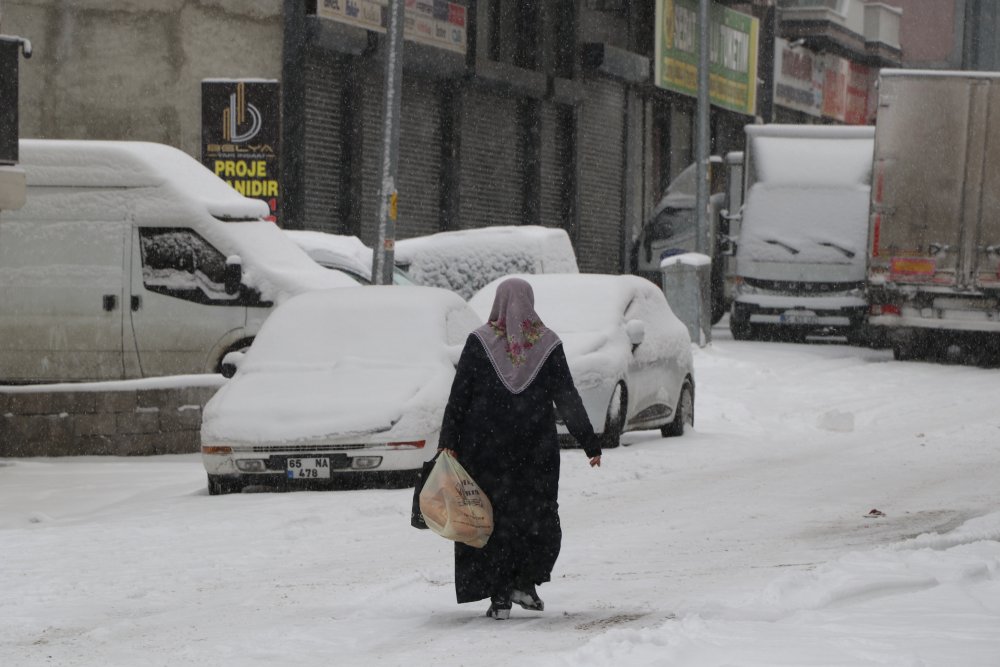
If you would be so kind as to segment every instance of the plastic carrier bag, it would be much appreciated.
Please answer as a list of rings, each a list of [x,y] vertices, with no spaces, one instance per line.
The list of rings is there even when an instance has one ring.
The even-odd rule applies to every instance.
[[[419,496],[420,511],[428,528],[442,537],[478,548],[485,546],[493,530],[493,515],[492,506],[486,495],[456,459],[446,450],[438,454],[437,461],[425,481]]]

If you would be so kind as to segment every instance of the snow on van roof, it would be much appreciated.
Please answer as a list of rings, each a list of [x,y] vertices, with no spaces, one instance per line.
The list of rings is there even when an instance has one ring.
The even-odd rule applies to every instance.
[[[496,277],[517,273],[577,273],[578,269],[572,245],[565,230],[540,226],[525,225],[521,226],[495,226],[441,233],[397,241],[395,247],[395,261],[404,266],[412,279],[419,284],[448,288],[467,299]]]
[[[269,215],[268,205],[262,201],[244,197],[189,155],[171,146],[151,142],[21,139],[19,146],[20,166],[25,170],[28,186],[127,187],[160,187],[176,192],[177,198],[202,204],[210,215],[224,219],[258,219]]]

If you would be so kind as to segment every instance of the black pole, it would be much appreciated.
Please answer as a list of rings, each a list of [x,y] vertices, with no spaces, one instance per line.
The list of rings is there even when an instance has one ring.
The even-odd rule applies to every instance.
[[[282,197],[279,206],[279,220],[282,227],[289,229],[304,229],[305,127],[306,14],[304,0],[284,0],[281,90],[281,137],[280,176]]]

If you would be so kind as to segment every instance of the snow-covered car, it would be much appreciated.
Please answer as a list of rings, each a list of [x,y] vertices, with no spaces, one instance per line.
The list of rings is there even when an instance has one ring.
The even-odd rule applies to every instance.
[[[489,282],[501,276],[523,273],[578,273],[578,268],[574,251],[568,235],[564,229],[530,225],[518,226],[493,226],[440,233],[395,241],[395,262],[405,269],[412,280],[418,284],[451,289],[467,300]]]
[[[664,436],[682,435],[686,427],[694,424],[695,383],[689,332],[671,310],[662,291],[648,280],[629,275],[578,274],[556,275],[519,275],[533,287],[536,309],[542,320],[560,336],[571,372],[595,431],[602,434],[602,447],[616,447],[624,431],[659,428]],[[488,319],[500,278],[483,288],[469,302],[483,320]],[[560,423],[558,432],[565,436],[567,429]]]
[[[467,303],[449,290],[415,286],[359,287],[304,293],[285,302],[268,318],[231,380],[205,405],[201,432],[202,454],[210,495],[231,493],[253,484],[329,482],[349,474],[412,481],[413,475],[435,452],[443,413],[460,353],[467,335],[482,322]]]
[[[365,285],[372,284],[372,271],[373,249],[366,245],[357,236],[339,235],[315,231],[285,230],[285,234],[312,258],[315,262],[328,269],[335,269],[347,274],[359,283]],[[404,271],[397,266],[393,273],[393,285],[411,285],[415,284]]]

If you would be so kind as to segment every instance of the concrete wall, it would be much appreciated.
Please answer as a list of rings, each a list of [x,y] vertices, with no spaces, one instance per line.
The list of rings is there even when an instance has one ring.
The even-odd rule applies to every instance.
[[[282,0],[40,0],[3,0],[3,32],[31,39],[35,55],[20,63],[20,121],[22,138],[51,138],[145,140],[167,143],[200,159],[200,83],[202,79],[248,77],[277,79],[281,76]]]
[[[28,391],[21,388],[0,388],[0,457],[103,455],[140,455],[194,453],[200,450],[199,436],[203,406],[220,387],[214,385],[164,388],[127,388],[103,390],[61,389],[46,390],[35,387]]]

